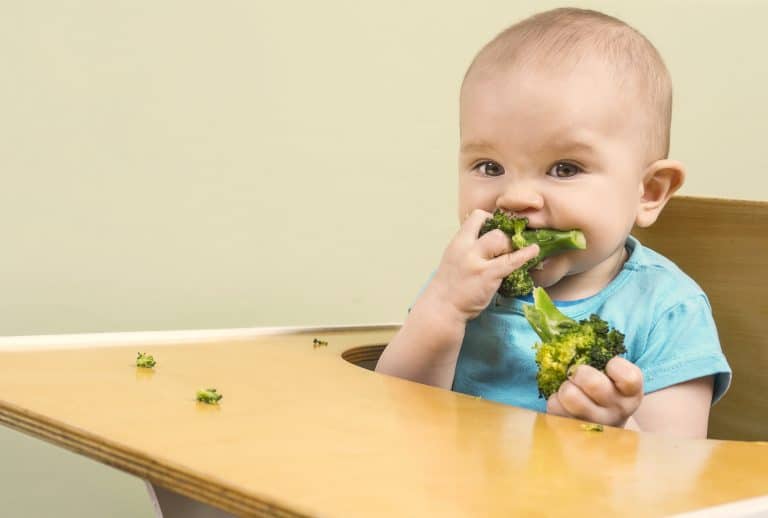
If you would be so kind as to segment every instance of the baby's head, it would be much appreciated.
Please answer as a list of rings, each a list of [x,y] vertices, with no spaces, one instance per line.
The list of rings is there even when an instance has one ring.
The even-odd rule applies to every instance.
[[[595,85],[601,88],[616,88],[621,90],[624,98],[635,105],[633,115],[643,117],[642,126],[650,160],[664,158],[668,155],[672,105],[672,84],[667,68],[655,47],[640,33],[620,20],[595,11],[567,8],[563,8],[537,14],[506,29],[485,46],[477,55],[466,73],[463,87],[480,77],[496,76],[505,72],[540,73],[563,77],[586,60],[594,60],[605,69],[605,77],[595,78]],[[611,84],[599,84],[600,78]],[[580,93],[589,95],[589,91]]]
[[[653,223],[670,196],[680,187],[685,175],[681,164],[667,159],[671,116],[671,80],[659,53],[643,35],[619,20],[597,12],[577,9],[559,9],[538,14],[506,29],[480,51],[468,69],[461,90],[460,124],[461,130],[459,211],[461,217],[477,207],[489,211],[500,208],[529,217],[530,227],[581,228],[587,236],[588,250],[551,258],[535,280],[545,288],[565,281],[581,292],[579,281],[589,278],[594,286],[610,279],[624,259],[624,243],[633,225],[647,226]]]

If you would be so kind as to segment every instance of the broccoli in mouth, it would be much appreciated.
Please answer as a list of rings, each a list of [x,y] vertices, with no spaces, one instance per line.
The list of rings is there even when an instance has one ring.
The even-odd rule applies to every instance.
[[[540,343],[535,344],[536,354],[535,358],[538,366],[537,381],[540,397],[547,398],[557,391],[562,383],[567,379],[570,370],[578,365],[586,364],[603,371],[611,358],[625,352],[624,335],[615,329],[609,329],[608,323],[593,313],[589,318],[578,322],[562,314],[556,307],[543,288],[538,287],[533,290],[534,303],[523,307],[526,319],[541,339]]]
[[[552,229],[527,229],[528,219],[524,217],[516,217],[496,208],[492,216],[485,221],[479,232],[480,236],[494,229],[500,229],[509,237],[511,245],[515,250],[523,248],[532,244],[538,244],[540,249],[538,256],[532,259],[503,279],[498,291],[503,296],[510,297],[526,295],[532,291],[534,287],[529,271],[537,266],[546,258],[564,251],[577,249],[582,250],[586,248],[586,238],[580,230],[570,230],[564,231]]]

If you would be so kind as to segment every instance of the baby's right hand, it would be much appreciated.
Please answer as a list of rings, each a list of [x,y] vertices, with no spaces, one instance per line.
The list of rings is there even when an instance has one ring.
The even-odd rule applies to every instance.
[[[447,317],[460,319],[463,323],[475,317],[486,308],[505,277],[538,255],[539,249],[537,245],[532,245],[513,252],[508,236],[498,229],[486,233],[478,238],[479,231],[485,220],[492,215],[488,212],[476,208],[465,221],[457,234],[447,246],[438,269],[423,295],[426,300],[447,312]]]

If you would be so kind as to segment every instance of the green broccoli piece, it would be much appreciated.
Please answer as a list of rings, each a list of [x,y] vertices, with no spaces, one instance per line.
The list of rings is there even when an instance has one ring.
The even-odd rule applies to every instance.
[[[511,245],[515,249],[520,249],[532,244],[538,244],[540,248],[539,255],[532,259],[503,279],[498,291],[502,296],[509,297],[526,295],[532,291],[534,286],[529,271],[539,265],[545,258],[567,250],[580,249],[586,249],[586,238],[580,230],[572,230],[564,231],[553,229],[545,229],[525,230],[529,220],[524,217],[517,217],[496,209],[491,218],[486,219],[479,232],[480,236],[494,229],[499,229],[509,236]]]
[[[602,432],[604,431],[604,427],[602,424],[596,423],[584,423],[582,424],[581,425],[581,429],[585,431]]]
[[[503,279],[498,291],[502,295],[506,297],[511,297],[528,294],[533,290],[534,286],[533,279],[528,271],[538,263],[537,259],[533,259],[526,263],[520,268],[514,271]]]
[[[196,400],[207,404],[218,404],[218,401],[222,399],[223,395],[217,392],[217,389],[213,388],[209,388],[205,389],[197,390]]]
[[[136,366],[143,368],[152,368],[156,365],[156,361],[154,360],[153,356],[148,354],[139,352],[136,361]]]
[[[595,314],[578,322],[562,314],[556,307],[543,288],[538,287],[533,290],[534,304],[523,307],[525,317],[542,341],[534,345],[536,352],[535,360],[538,366],[537,381],[540,397],[547,398],[559,389],[560,385],[566,380],[571,369],[578,365],[587,364],[603,372],[610,359],[625,352],[624,335],[615,329],[610,330],[607,323]]]

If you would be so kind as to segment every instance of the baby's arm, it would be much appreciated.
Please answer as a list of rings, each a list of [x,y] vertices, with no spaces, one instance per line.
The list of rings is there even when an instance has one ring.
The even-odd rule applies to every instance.
[[[493,230],[477,238],[482,224],[492,214],[476,209],[465,221],[446,249],[434,277],[413,306],[402,327],[383,351],[375,371],[450,389],[467,321],[477,316],[489,303],[504,277],[538,255],[538,246],[534,245],[512,252],[507,236],[501,230]]]
[[[709,413],[713,391],[713,376],[706,376],[674,385],[643,396],[643,374],[636,365],[618,356],[608,362],[605,374],[585,364],[577,367],[571,376],[547,402],[547,412],[640,431],[652,432],[681,437],[706,438]]]
[[[643,402],[628,423],[627,428],[642,431],[647,431],[692,438],[706,438],[714,385],[714,377],[710,375],[677,384],[648,394],[644,397]]]

